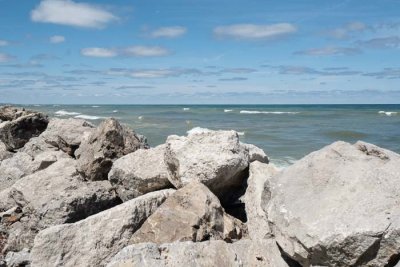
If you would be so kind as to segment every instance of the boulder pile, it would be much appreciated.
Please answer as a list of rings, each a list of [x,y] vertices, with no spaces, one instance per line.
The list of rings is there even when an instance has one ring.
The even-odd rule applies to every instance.
[[[264,266],[268,267],[319,266],[396,266],[400,260],[400,154],[360,141],[354,144],[336,142],[308,155],[287,168],[279,169],[272,164],[263,150],[253,145],[240,142],[236,131],[192,131],[186,136],[169,136],[164,144],[150,149],[144,137],[112,118],[106,119],[97,127],[83,120],[50,118],[38,112],[6,106],[0,109],[0,267],[29,266],[35,267],[60,266],[157,267],[162,266]]]

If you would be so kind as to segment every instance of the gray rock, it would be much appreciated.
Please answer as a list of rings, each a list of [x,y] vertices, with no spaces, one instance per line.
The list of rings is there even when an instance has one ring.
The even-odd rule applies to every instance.
[[[199,182],[194,181],[177,191],[170,197],[147,219],[139,230],[133,234],[130,243],[142,243],[146,242],[159,243],[168,243],[176,241],[202,241],[212,239],[240,239],[245,232],[244,226],[241,222],[225,213],[218,199],[206,186]]]
[[[64,158],[68,158],[68,156],[61,152],[57,151],[50,151],[37,154],[35,158],[31,157],[31,156],[24,152],[20,152],[13,154],[13,157],[3,160],[0,164],[0,191],[1,191],[11,186],[18,180],[25,176],[29,175],[37,171],[42,170],[46,168],[58,160]]]
[[[116,186],[118,194],[123,201],[126,201],[136,197],[150,192],[172,187],[171,183],[169,181],[167,168],[163,159],[164,157],[165,145],[160,145],[155,148],[147,149],[141,149],[122,157],[115,161],[109,173],[108,178],[111,183]]]
[[[233,243],[226,243],[218,240],[194,243],[192,242],[179,242],[168,244],[158,245],[151,243],[146,243],[131,245],[126,247],[113,257],[107,267],[132,267],[136,266],[147,267],[173,267],[177,266],[200,267],[216,266],[221,267],[240,267],[245,266],[258,267],[289,267],[282,258],[278,249],[274,241],[270,240],[261,240],[256,242],[249,240],[243,240]]]
[[[75,222],[85,218],[91,215],[114,206],[120,203],[119,199],[108,181],[94,182],[85,182],[81,180],[75,166],[75,161],[71,159],[61,159],[46,169],[24,177],[17,181],[12,187],[7,189],[0,193],[1,201],[0,207],[3,211],[17,207],[21,210],[13,213],[5,220],[1,220],[0,226],[4,228],[8,234],[6,251],[18,251],[24,248],[31,248],[33,239],[39,230],[58,224]]]
[[[269,159],[265,152],[260,148],[252,144],[242,143],[241,144],[248,150],[249,156],[249,161],[251,162],[258,161],[264,163],[269,163]]]
[[[105,119],[98,127],[88,138],[83,140],[78,150],[76,150],[75,154],[78,161],[78,171],[88,180],[106,180],[113,163],[116,159],[133,152],[141,148],[148,148],[148,145],[143,141],[143,137],[137,135],[131,130],[120,125],[118,121],[114,119]]]
[[[303,266],[319,265],[324,266],[393,266],[398,258],[400,247],[400,155],[367,143],[359,142],[353,145],[343,142],[338,142],[312,153],[275,175],[269,182],[269,190],[266,191],[268,203],[265,207],[269,221],[277,241],[284,251]]]
[[[263,209],[270,197],[269,187],[270,189],[269,181],[273,176],[277,174],[278,170],[274,165],[262,163],[258,161],[250,163],[249,173],[249,177],[247,181],[248,185],[244,196],[245,208],[247,216],[247,224],[249,235],[251,239],[261,239],[270,237],[271,234],[267,219],[267,215]]]
[[[7,150],[12,151],[18,149],[22,147],[28,142],[30,138],[40,135],[46,128],[48,124],[48,120],[47,116],[37,112],[30,111],[26,111],[22,109],[16,109],[8,107],[4,107],[0,109],[0,119],[4,120],[0,125],[0,139],[6,146]]]
[[[54,118],[50,120],[50,121],[46,130],[40,136],[47,143],[65,152],[71,156],[73,156],[75,151],[79,146],[85,135],[88,135],[94,131],[94,126],[85,120],[69,118],[70,119],[62,119]]]
[[[5,260],[7,267],[14,267],[29,266],[30,262],[30,253],[29,249],[26,249],[26,248],[18,252],[8,252],[5,258]]]
[[[190,133],[187,137],[169,136],[167,140],[167,147],[165,155],[165,161],[168,167],[170,181],[176,188],[180,188],[192,181],[198,181],[203,183],[209,187],[213,192],[219,196],[223,195],[230,187],[240,185],[244,178],[244,170],[248,167],[249,161],[248,151],[239,142],[239,137],[235,131],[205,131]]]
[[[6,147],[4,143],[0,141],[0,163],[4,160],[13,156],[13,153],[9,152]]]
[[[132,235],[141,225],[174,190],[169,189],[150,193],[126,202],[113,208],[89,217],[84,220],[71,224],[67,224],[51,227],[40,232],[36,237],[33,249],[31,253],[32,267],[38,266],[42,267],[51,266],[105,266],[111,257],[127,245]]]

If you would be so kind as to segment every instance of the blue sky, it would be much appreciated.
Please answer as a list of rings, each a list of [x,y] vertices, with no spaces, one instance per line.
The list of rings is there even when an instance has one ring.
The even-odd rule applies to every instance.
[[[0,0],[0,102],[23,103],[114,104],[189,104],[220,103],[224,104],[291,103],[400,103],[400,2],[396,0],[299,1],[233,0],[162,0],[122,1],[32,0],[28,1]]]

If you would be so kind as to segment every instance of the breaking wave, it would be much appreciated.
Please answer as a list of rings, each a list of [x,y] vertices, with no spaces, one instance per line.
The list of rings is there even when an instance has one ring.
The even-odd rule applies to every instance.
[[[56,111],[55,114],[58,116],[70,116],[79,115],[82,113],[75,112],[71,112],[63,110],[58,110],[60,111]]]
[[[83,115],[78,115],[74,117],[76,118],[90,120],[96,120],[103,119],[103,117],[95,116],[87,115],[81,114]]]
[[[300,112],[278,111],[255,111],[241,110],[240,113],[243,114],[297,114]]]
[[[397,113],[399,112],[387,111],[380,111],[377,113],[382,114],[387,116],[391,116],[399,114]]]

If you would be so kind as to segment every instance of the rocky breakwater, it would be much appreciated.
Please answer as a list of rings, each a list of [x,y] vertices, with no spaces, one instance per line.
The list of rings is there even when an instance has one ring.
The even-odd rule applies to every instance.
[[[50,119],[44,128],[33,131],[38,126],[21,124],[19,134],[25,138],[24,145],[10,146],[14,133],[0,127],[0,266],[113,266],[257,266],[278,267],[283,266],[396,266],[400,259],[400,155],[364,142],[353,144],[337,142],[311,154],[285,169],[279,169],[272,165],[263,151],[253,145],[241,143],[236,131],[213,131],[204,129],[192,132],[185,136],[169,136],[164,144],[150,149],[144,137],[113,119],[106,119],[97,127],[78,119]],[[0,109],[0,118],[8,118],[6,123],[17,124],[22,115],[8,116],[9,112],[34,114],[47,119],[44,114],[7,107]],[[25,125],[31,134],[23,134]]]

